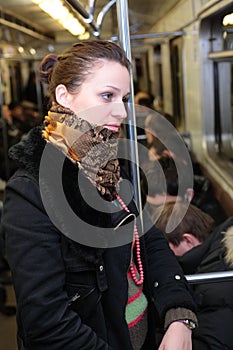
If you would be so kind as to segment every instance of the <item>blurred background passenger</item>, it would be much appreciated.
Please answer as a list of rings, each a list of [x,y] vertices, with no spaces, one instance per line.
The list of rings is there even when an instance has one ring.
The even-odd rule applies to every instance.
[[[154,215],[157,210],[157,206],[165,202],[174,202],[183,199],[187,200],[208,214],[214,219],[215,225],[218,225],[226,220],[228,217],[224,210],[215,196],[210,180],[205,177],[194,175],[194,181],[193,188],[179,188],[179,183],[182,183],[182,178],[179,179],[179,176],[183,177],[187,176],[185,169],[182,174],[178,174],[176,164],[175,158],[168,156],[169,152],[164,150],[162,156],[158,159],[148,162],[143,169],[145,175],[142,179],[141,184],[143,194],[147,193],[147,200],[150,213]],[[166,184],[166,188],[162,185],[165,178]],[[167,192],[163,192],[165,188]]]
[[[18,126],[14,123],[14,119],[13,117],[10,109],[8,105],[4,104],[6,105],[2,105],[2,113],[1,126],[3,126],[3,122],[5,122],[6,128],[7,129],[8,145],[10,146],[14,144],[19,141],[20,137],[20,130],[16,127]]]
[[[158,207],[166,202],[173,202],[180,201],[184,199],[191,201],[193,197],[193,189],[189,188],[179,189],[178,175],[175,163],[172,157],[165,155],[161,155],[159,158],[153,161],[149,161],[145,166],[143,170],[145,175],[141,177],[141,188],[144,198],[146,195],[147,207],[149,212],[152,217],[156,217],[162,208]]]
[[[36,126],[41,124],[42,120],[42,119],[38,112],[38,108],[36,104],[32,102],[27,100],[23,100],[21,103],[23,110],[24,117],[26,121],[27,125],[27,129],[29,129],[25,131],[27,132],[32,128]]]
[[[154,140],[159,138],[161,141],[161,137],[164,138],[162,137],[166,134],[167,130],[162,130],[158,119],[155,117],[157,116],[157,112],[153,113],[148,114],[146,118],[144,123],[145,129],[145,133],[147,141],[147,145],[149,146]],[[161,117],[165,118],[169,123],[175,127],[175,123],[174,119],[171,115],[167,113],[163,113],[161,114],[159,113],[158,115]]]
[[[164,143],[166,143],[168,139],[169,141],[173,140],[173,142],[177,142],[177,138],[182,138],[184,144],[187,148],[192,163],[194,175],[203,175],[198,161],[192,150],[192,145],[191,147],[192,142],[190,133],[186,132],[185,133],[181,133],[176,129],[175,118],[171,115],[169,113],[165,113],[157,114],[157,110],[156,112],[148,114],[145,120],[145,133],[147,141],[148,148],[154,141],[158,139]],[[170,128],[166,127],[166,124],[162,123],[158,117],[158,116],[163,117],[170,125],[175,128],[170,127]],[[171,154],[172,153],[173,149],[170,149]]]
[[[137,138],[138,142],[142,144],[143,146],[147,147],[147,143],[145,135],[145,130],[144,126],[146,117],[151,110],[154,110],[153,105],[154,96],[150,93],[145,91],[140,91],[135,94],[134,99],[135,108],[136,120]],[[139,158],[141,157],[140,153],[140,149],[139,152]]]
[[[29,131],[30,128],[29,127],[28,122],[24,114],[24,110],[22,105],[21,103],[16,101],[12,101],[9,105],[9,107],[11,114],[12,119],[15,126],[20,130],[21,136],[25,134]]]
[[[20,131],[22,136],[27,134],[29,130],[40,123],[39,116],[37,109],[37,106],[33,103],[25,100],[21,102],[16,102],[12,101],[9,105],[9,109],[10,109],[13,122]]]
[[[14,118],[12,116],[11,111],[7,105],[2,105],[1,109],[0,128],[0,178],[4,181],[8,179],[11,174],[15,171],[15,165],[14,161],[10,160],[8,156],[8,149],[13,145],[19,142],[21,138],[21,133],[17,126],[14,122]]]
[[[166,203],[163,208],[159,217],[156,221],[156,225],[162,230],[178,260],[185,274],[206,273],[233,270],[233,217],[229,218],[223,223],[213,229],[214,222],[212,218],[194,205],[189,205],[188,209],[186,203],[181,202],[177,203]],[[205,282],[192,285],[195,299],[198,309],[197,313],[199,322],[199,326],[193,333],[193,350],[222,349],[233,349],[233,335],[232,331],[233,317],[233,281],[223,280],[209,283]],[[171,232],[167,232],[166,227],[168,222],[173,214],[180,222]]]
[[[152,142],[148,145],[148,157],[149,161],[152,161],[160,159],[163,156],[167,156],[172,157],[172,154],[167,148],[158,138],[154,138]]]
[[[200,175],[194,175],[194,190],[195,196],[193,197],[192,204],[202,209],[202,210],[210,215],[214,218],[216,226],[220,224],[226,220],[228,216],[218,199],[217,199],[215,195],[213,186],[211,182],[206,176]]]
[[[161,155],[166,154],[172,156],[172,152],[168,150],[166,144],[165,146],[167,136],[169,136],[172,130],[164,130],[162,135],[160,130],[166,128],[166,124],[161,126],[161,118],[165,118],[167,120],[171,123],[172,117],[167,114],[161,114],[156,111],[151,111],[147,110],[146,116],[144,119],[144,123],[143,132],[145,136],[144,146],[148,147],[149,153],[143,152],[139,155],[139,159],[141,166],[144,166],[144,163],[148,161],[153,160],[153,154],[157,160]],[[164,134],[167,134],[165,138]]]
[[[137,105],[143,106],[149,108],[154,109],[153,105],[154,97],[152,94],[146,91],[140,91],[136,93],[134,99],[134,103]]]

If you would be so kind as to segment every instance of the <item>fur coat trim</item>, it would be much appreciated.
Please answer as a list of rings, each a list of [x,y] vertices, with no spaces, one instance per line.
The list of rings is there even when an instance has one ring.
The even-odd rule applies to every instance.
[[[226,250],[226,254],[225,259],[228,264],[232,267],[233,267],[233,225],[226,230],[224,237],[223,242],[223,243],[225,246]]]

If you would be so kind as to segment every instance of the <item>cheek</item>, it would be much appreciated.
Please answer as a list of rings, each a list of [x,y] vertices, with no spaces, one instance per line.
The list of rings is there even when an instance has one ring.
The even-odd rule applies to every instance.
[[[180,246],[175,246],[171,243],[169,243],[169,245],[171,249],[174,253],[177,256],[181,256],[187,252],[187,250],[185,246],[184,246],[182,242],[178,245]]]
[[[84,119],[94,124],[102,125],[106,123],[109,119],[109,117],[111,114],[111,110],[109,106],[109,105],[104,104],[102,105],[94,105],[93,103],[93,106],[87,105],[82,104],[81,106],[79,104],[79,108],[76,112],[80,118]],[[81,107],[83,108],[81,110],[80,106]]]

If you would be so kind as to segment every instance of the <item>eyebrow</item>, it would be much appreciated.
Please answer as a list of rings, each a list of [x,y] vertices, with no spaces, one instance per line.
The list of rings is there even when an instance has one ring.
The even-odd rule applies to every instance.
[[[111,88],[119,92],[120,92],[120,89],[114,86],[110,85],[106,85],[106,87]],[[127,95],[131,94],[130,93],[130,91],[125,94]]]
[[[120,92],[120,89],[114,86],[110,85],[106,85],[106,87],[111,88],[119,92]]]

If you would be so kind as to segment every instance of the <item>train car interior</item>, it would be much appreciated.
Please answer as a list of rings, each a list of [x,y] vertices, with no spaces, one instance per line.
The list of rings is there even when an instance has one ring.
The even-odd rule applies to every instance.
[[[14,101],[23,101],[26,107],[32,107],[37,114],[38,123],[42,121],[46,112],[46,87],[39,81],[38,68],[42,58],[49,53],[60,53],[72,44],[80,40],[93,39],[103,39],[115,41],[123,46],[132,62],[132,101],[138,91],[146,92],[153,96],[152,109],[171,117],[172,123],[192,154],[198,167],[197,178],[200,174],[208,180],[215,197],[228,217],[233,215],[233,1],[229,0],[127,0],[0,0],[0,94],[1,150],[0,201],[3,200],[5,185],[11,174],[11,170],[7,153],[8,149],[3,119],[4,107]],[[0,349],[5,350],[16,350],[16,331],[15,318],[0,313]],[[9,305],[15,304],[14,295],[11,283],[6,283]],[[145,139],[144,133],[138,135],[135,127],[130,135],[140,142]],[[148,111],[137,120],[143,130],[146,116]],[[131,118],[137,125],[134,107]],[[141,206],[141,195],[138,194],[137,200]],[[139,192],[139,180],[136,179]],[[136,178],[140,174],[137,169]]]

